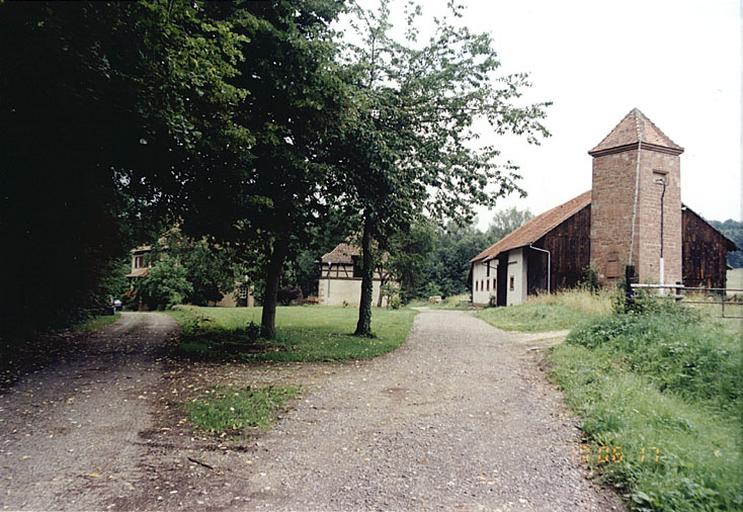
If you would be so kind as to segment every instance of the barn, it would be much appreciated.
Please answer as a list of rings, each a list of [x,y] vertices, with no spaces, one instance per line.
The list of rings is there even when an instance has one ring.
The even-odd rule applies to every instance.
[[[638,109],[632,109],[589,154],[593,157],[592,189],[532,219],[470,260],[471,302],[478,304],[492,303],[500,306],[520,304],[531,294],[550,292],[576,286],[586,268],[593,268],[603,286],[615,285],[623,278],[625,266],[634,265],[640,283],[682,283],[687,286],[726,287],[726,253],[738,247],[681,201],[680,180],[680,156],[684,150],[670,139]]]

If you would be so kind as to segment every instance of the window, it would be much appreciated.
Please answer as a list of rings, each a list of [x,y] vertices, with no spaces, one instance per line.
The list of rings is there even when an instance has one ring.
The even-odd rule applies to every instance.
[[[362,278],[363,274],[362,273],[363,267],[359,257],[357,256],[352,256],[353,266],[353,277],[356,278]]]
[[[486,290],[489,291],[490,289],[490,283],[489,279],[487,280],[486,281]]]
[[[479,291],[479,282],[477,281],[475,281],[475,291]]]
[[[510,276],[509,281],[509,289],[510,291],[514,291],[515,289],[515,280],[514,276]]]
[[[142,255],[138,255],[134,257],[134,268],[136,269],[145,267],[144,266],[144,256]]]
[[[496,291],[497,289],[496,282],[496,278],[493,278],[493,291]]]

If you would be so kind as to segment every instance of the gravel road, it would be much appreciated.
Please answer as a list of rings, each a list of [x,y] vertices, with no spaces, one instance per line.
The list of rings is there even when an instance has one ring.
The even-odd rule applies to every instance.
[[[596,511],[625,510],[617,496],[592,484],[578,462],[578,430],[563,406],[559,392],[545,380],[535,348],[550,345],[560,338],[502,332],[466,313],[430,310],[419,313],[406,344],[395,352],[370,361],[332,364],[289,364],[263,365],[187,363],[159,360],[159,352],[175,328],[169,318],[155,314],[132,314],[90,339],[82,358],[28,375],[0,399],[0,508],[34,510],[260,510],[334,511],[389,510]],[[174,405],[189,399],[188,393],[219,383],[241,385],[302,384],[303,395],[269,432],[237,444],[193,434]]]
[[[175,323],[167,316],[154,313],[124,313],[116,323],[93,335],[85,335],[76,347],[74,357],[27,375],[0,396],[0,508],[14,510],[99,510],[103,498],[131,493],[135,487],[131,484],[139,478],[139,461],[147,450],[138,443],[138,432],[149,427],[152,421],[146,393],[160,380],[161,368],[159,356],[169,335],[175,332]]]
[[[506,334],[471,316],[458,312],[426,311],[419,314],[407,343],[399,350],[329,382],[322,392],[311,395],[263,441],[246,484],[251,491],[251,510],[431,510],[592,511],[622,509],[620,501],[589,483],[576,461],[578,431],[562,405],[560,395],[546,381],[530,348],[547,343],[538,336]]]

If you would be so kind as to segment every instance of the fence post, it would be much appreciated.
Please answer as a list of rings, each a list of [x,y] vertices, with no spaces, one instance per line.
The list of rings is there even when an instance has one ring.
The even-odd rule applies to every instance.
[[[632,265],[627,265],[625,268],[625,309],[632,309],[634,306],[634,291],[631,284],[635,281],[635,267]]]

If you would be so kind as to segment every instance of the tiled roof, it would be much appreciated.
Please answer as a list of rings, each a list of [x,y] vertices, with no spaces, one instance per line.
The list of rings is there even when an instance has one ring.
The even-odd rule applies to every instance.
[[[324,263],[344,263],[349,264],[353,263],[353,256],[360,256],[360,250],[357,246],[346,243],[340,243],[331,251],[322,256],[321,261]]]
[[[591,200],[591,191],[587,191],[573,199],[546,212],[532,219],[474,257],[470,262],[492,259],[500,253],[532,244],[563,222],[590,204]]]
[[[630,111],[598,145],[589,151],[589,154],[593,155],[609,150],[622,147],[636,145],[639,141],[648,146],[660,147],[668,149],[675,153],[679,153],[683,152],[683,148],[674,142],[667,136],[649,119],[639,109],[635,108]]]

